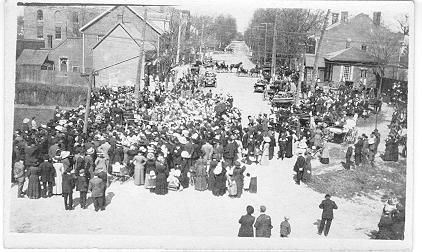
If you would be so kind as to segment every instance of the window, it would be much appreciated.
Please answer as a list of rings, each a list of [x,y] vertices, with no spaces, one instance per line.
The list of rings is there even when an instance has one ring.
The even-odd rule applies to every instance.
[[[37,25],[37,38],[42,39],[43,37],[43,25]]]
[[[307,41],[306,53],[309,54],[315,54],[316,46],[316,39],[312,38],[309,38]]]
[[[360,77],[363,78],[367,78],[367,69],[361,69]]]
[[[339,14],[337,13],[332,13],[332,24],[334,24],[338,22],[339,20]]]
[[[362,44],[361,47],[361,48],[362,51],[366,51],[367,49],[367,45],[366,44]]]
[[[79,67],[77,66],[73,66],[72,68],[72,72],[79,72]]]
[[[72,15],[72,19],[73,23],[78,23],[78,13],[77,12],[73,12]]]
[[[39,21],[43,20],[43,11],[42,10],[38,10],[37,13],[37,20],[41,20]]]
[[[77,36],[75,37],[79,36],[79,24],[77,23],[73,23],[73,31],[72,29],[73,36]]]
[[[68,65],[68,58],[66,57],[61,57],[59,63],[60,61],[59,67],[59,71],[62,72],[67,72],[68,70],[67,71]]]
[[[61,27],[60,26],[56,26],[55,29],[55,39],[61,39]]]
[[[343,69],[343,76],[342,76],[345,82],[346,81],[350,81],[351,79],[351,66],[344,66]]]
[[[121,14],[117,14],[117,22],[122,22],[123,20],[123,14],[119,13]]]

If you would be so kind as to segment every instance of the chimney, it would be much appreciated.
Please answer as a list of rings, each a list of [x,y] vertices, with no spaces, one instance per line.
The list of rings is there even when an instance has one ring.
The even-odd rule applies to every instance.
[[[381,12],[374,12],[373,15],[373,24],[376,26],[380,26],[381,20]]]
[[[338,22],[338,20],[339,14],[337,13],[332,13],[332,24],[334,24]]]
[[[346,11],[342,11],[341,14],[341,22],[348,22],[348,12]]]

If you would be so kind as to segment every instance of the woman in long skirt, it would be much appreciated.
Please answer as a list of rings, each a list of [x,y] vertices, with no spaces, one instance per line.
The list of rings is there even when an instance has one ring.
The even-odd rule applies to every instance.
[[[305,182],[305,183],[310,181],[312,176],[312,168],[311,163],[312,157],[310,151],[306,151],[305,154],[305,164],[303,176],[302,181]]]
[[[248,168],[248,172],[250,175],[250,179],[249,192],[252,193],[257,193],[257,176],[256,171],[257,163],[255,160]]]
[[[154,156],[154,154],[150,153],[148,153],[147,158],[147,160],[145,164],[145,189],[149,189],[151,192],[156,187],[155,174],[156,164]]]
[[[262,153],[261,162],[260,162],[262,166],[268,166],[269,164],[269,151],[270,141],[271,141],[270,137],[264,137],[264,141],[262,145]]]
[[[287,137],[286,148],[286,152],[285,157],[287,158],[291,158],[293,155],[292,149],[293,145],[293,138],[289,133],[289,132],[286,133],[288,134]]]
[[[214,190],[215,182],[215,176],[214,171],[218,164],[218,162],[215,155],[212,156],[212,161],[210,163],[208,174],[208,190],[212,191]]]
[[[168,193],[168,187],[167,178],[169,174],[169,173],[166,166],[164,157],[160,155],[157,159],[156,166],[156,184],[155,193],[159,195],[164,195]]]
[[[53,194],[57,195],[61,195],[62,193],[62,176],[64,171],[64,167],[62,163],[59,161],[59,157],[55,157],[54,159],[53,157],[53,167],[54,167],[56,171],[55,184]]]
[[[199,191],[203,191],[207,189],[207,177],[206,166],[206,162],[204,159],[200,158],[196,161],[195,166],[195,172],[196,176],[195,183],[195,189]]]
[[[36,164],[33,164],[29,167],[28,172],[29,180],[28,184],[27,195],[30,199],[37,199],[41,197],[41,185],[39,179],[40,171]]]
[[[140,151],[134,158],[134,184],[138,186],[143,185],[144,185],[145,181],[145,168],[144,166],[147,160],[142,154]]]

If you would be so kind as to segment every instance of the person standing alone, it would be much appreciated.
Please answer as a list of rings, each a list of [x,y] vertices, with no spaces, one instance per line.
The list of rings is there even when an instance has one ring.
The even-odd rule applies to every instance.
[[[331,224],[333,217],[333,209],[338,209],[338,208],[335,202],[330,199],[332,197],[328,194],[325,195],[325,200],[323,200],[319,206],[320,209],[323,209],[321,220],[321,222],[318,230],[318,234],[321,235],[324,230],[324,235],[327,236],[329,232]]]

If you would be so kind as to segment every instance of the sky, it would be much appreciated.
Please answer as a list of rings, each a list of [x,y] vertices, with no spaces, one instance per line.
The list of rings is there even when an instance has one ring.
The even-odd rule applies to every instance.
[[[357,14],[362,13],[368,14],[372,18],[373,11],[382,11],[381,19],[388,27],[394,31],[399,31],[397,19],[403,18],[406,13],[412,15],[412,3],[404,1],[325,1],[298,1],[264,0],[208,0],[204,1],[194,0],[144,0],[143,3],[164,4],[176,5],[176,8],[190,10],[192,15],[208,15],[217,16],[221,14],[230,14],[236,19],[238,31],[243,33],[246,30],[255,10],[259,8],[301,8],[320,9],[325,10],[329,9],[333,12],[348,11],[350,17]],[[18,8],[18,13],[23,15],[23,8]],[[107,0],[98,1],[104,4]],[[342,5],[343,9],[337,7]]]
[[[191,11],[191,14],[197,14],[212,15],[216,16],[220,14],[229,14],[236,18],[238,29],[238,31],[243,32],[246,30],[255,10],[259,8],[301,8],[320,9],[324,10],[331,9],[331,12],[349,11],[349,16],[353,16],[362,13],[368,14],[372,19],[372,13],[376,11],[382,11],[381,18],[384,23],[394,31],[399,31],[397,19],[403,18],[405,14],[411,13],[411,5],[407,2],[383,2],[379,1],[375,2],[359,2],[349,1],[345,2],[335,1],[328,2],[312,1],[307,2],[291,1],[290,2],[269,0],[245,0],[241,1],[233,0],[226,1],[218,0],[213,0],[212,3],[206,2],[190,1],[180,5],[181,8],[185,8]],[[343,9],[339,9],[338,6],[343,6]]]

